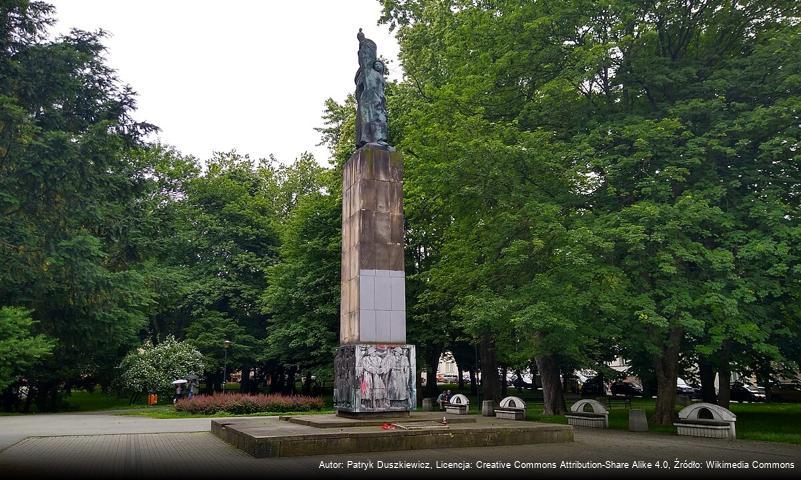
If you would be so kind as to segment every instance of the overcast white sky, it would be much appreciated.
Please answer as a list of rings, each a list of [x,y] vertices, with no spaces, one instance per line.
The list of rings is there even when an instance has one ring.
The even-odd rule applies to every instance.
[[[385,26],[376,26],[380,13],[379,1],[373,0],[49,0],[56,8],[55,33],[65,33],[72,27],[87,30],[105,29],[110,35],[105,42],[109,64],[117,70],[120,78],[138,93],[138,107],[135,118],[153,123],[161,128],[158,139],[205,160],[214,151],[236,150],[258,158],[273,153],[283,162],[290,162],[303,151],[311,151],[324,165],[328,158],[327,148],[316,146],[320,137],[312,128],[322,126],[321,114],[324,100],[330,96],[340,102],[355,89],[353,80],[357,67],[357,28],[362,27],[368,37],[377,42],[379,54],[390,60],[391,78],[400,78],[397,42]]]

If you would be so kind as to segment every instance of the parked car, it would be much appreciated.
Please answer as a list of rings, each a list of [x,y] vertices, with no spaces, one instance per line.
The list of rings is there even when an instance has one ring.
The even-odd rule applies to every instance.
[[[454,374],[444,374],[443,377],[443,382],[446,383],[453,384],[458,383],[458,375]]]
[[[530,373],[523,373],[519,376],[515,373],[508,373],[507,376],[507,384],[514,387],[518,389],[532,389],[536,387],[532,382],[532,377]]]
[[[604,396],[611,395],[611,391],[607,385],[603,380],[602,377],[597,376],[591,378],[584,382],[581,389],[581,396]]]
[[[734,382],[731,386],[731,400],[742,402],[763,402],[767,399],[765,393],[755,386],[741,382]]]
[[[677,378],[677,395],[685,395],[691,398],[695,398],[700,396],[700,389],[693,386],[689,384],[681,378]]]
[[[801,402],[801,385],[790,382],[786,382],[775,385],[771,387],[771,400],[778,402]]]
[[[640,386],[629,381],[622,380],[618,380],[611,384],[611,391],[612,395],[615,395],[631,397],[637,396],[639,397],[643,396],[643,390]]]

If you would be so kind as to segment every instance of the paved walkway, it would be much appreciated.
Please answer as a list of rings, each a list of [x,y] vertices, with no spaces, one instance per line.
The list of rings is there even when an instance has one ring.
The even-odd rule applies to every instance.
[[[211,422],[207,419],[154,419],[147,417],[89,413],[84,414],[49,414],[0,416],[0,452],[29,436],[97,435],[144,433],[187,432],[209,432]]]
[[[676,458],[690,466],[706,467],[706,460],[748,464],[748,469],[724,469],[702,472],[728,478],[745,474],[798,478],[801,471],[801,446],[762,442],[740,441],[733,442],[651,434],[636,434],[620,431],[576,428],[575,442],[570,443],[497,447],[419,450],[352,455],[316,456],[296,458],[254,459],[208,433],[209,419],[158,420],[141,417],[122,417],[107,415],[41,415],[20,417],[0,417],[0,434],[7,446],[0,452],[0,471],[22,475],[160,478],[164,477],[221,478],[261,477],[272,478],[289,474],[310,473],[322,476],[352,476],[362,474],[372,477],[419,475],[449,477],[457,473],[467,477],[492,475],[538,477],[598,473],[586,469],[593,462],[629,462],[629,466],[616,471],[616,477],[622,474],[682,477],[702,473],[697,469],[674,470]],[[667,458],[667,468],[632,469],[631,462],[663,462]],[[380,460],[387,467],[395,467],[390,462],[418,462],[409,469],[381,468]],[[562,461],[580,462],[575,470],[559,468]],[[758,469],[760,463],[785,464],[785,468]],[[542,469],[528,463],[555,462],[553,468]],[[447,471],[437,466],[453,467]],[[18,440],[9,445],[12,437]]]

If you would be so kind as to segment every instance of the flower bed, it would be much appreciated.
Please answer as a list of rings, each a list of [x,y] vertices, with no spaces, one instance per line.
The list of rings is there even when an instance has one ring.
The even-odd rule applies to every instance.
[[[233,414],[249,414],[263,412],[294,412],[314,410],[321,410],[324,406],[323,398],[298,395],[260,394],[256,395],[238,394],[226,394],[218,393],[213,395],[199,395],[192,398],[184,398],[177,401],[175,405],[176,410],[191,413],[214,414],[223,412]]]

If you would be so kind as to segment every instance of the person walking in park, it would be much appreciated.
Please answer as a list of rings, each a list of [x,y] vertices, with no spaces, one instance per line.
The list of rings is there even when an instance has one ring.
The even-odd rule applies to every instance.
[[[183,384],[178,383],[180,384],[176,384],[176,391],[173,400],[174,405],[179,399],[183,397]]]

